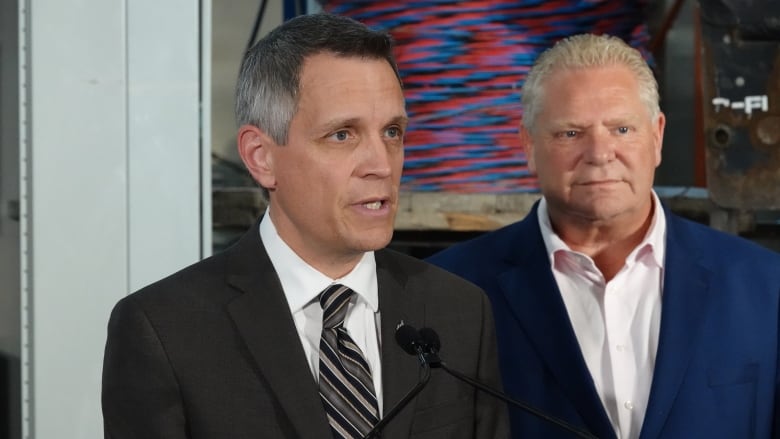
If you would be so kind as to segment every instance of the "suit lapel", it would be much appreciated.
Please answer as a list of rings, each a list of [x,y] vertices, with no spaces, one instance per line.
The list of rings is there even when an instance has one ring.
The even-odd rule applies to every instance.
[[[615,434],[598,395],[583,357],[558,288],[553,276],[537,219],[535,206],[529,215],[517,226],[521,228],[520,235],[534,238],[512,243],[518,249],[507,264],[509,268],[499,276],[500,287],[512,311],[540,357],[560,385],[560,389],[572,403],[591,432],[601,438],[612,438]]]
[[[381,321],[381,340],[383,399],[383,411],[386,415],[418,382],[419,364],[414,358],[402,350],[395,341],[395,332],[400,321],[420,329],[424,324],[424,302],[420,295],[406,289],[406,278],[399,273],[404,273],[392,257],[392,253],[385,250],[375,252],[376,258]],[[408,437],[417,398],[414,398],[384,429],[383,437]]]
[[[260,240],[257,227],[252,227],[233,249],[228,268],[228,283],[244,292],[228,305],[228,311],[257,366],[261,379],[269,386],[299,437],[315,439],[327,437],[331,434],[323,407],[319,397],[318,388],[306,361],[304,352],[278,278]]]
[[[701,250],[689,241],[689,236],[682,230],[684,223],[667,213],[667,244],[659,342],[650,395],[641,434],[641,438],[654,438],[659,437],[685,375],[695,345],[700,335],[700,329],[707,313],[709,281],[710,273],[701,263]]]

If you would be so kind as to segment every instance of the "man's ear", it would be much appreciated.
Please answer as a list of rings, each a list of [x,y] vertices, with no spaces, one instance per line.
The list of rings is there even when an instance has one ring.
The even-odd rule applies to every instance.
[[[528,129],[522,124],[521,124],[519,128],[519,134],[521,147],[525,154],[526,158],[527,165],[530,171],[535,174],[536,173],[536,169],[533,151],[533,144],[532,137]]]
[[[654,144],[655,164],[657,168],[661,164],[662,156],[663,139],[666,119],[664,113],[659,113],[658,117],[653,128],[653,140]]]
[[[277,145],[263,130],[255,126],[246,124],[242,126],[238,129],[237,140],[238,152],[245,166],[254,179],[263,187],[269,189],[273,189],[276,185],[276,181],[273,164],[273,150]]]

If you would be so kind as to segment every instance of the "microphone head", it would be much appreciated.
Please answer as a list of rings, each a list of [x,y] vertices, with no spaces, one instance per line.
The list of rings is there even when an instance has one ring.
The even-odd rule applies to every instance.
[[[418,332],[419,337],[422,339],[422,342],[427,351],[434,352],[438,352],[441,347],[441,342],[439,337],[435,330],[425,327],[426,328],[421,328]]]
[[[395,338],[400,347],[410,355],[417,355],[422,348],[422,340],[417,330],[412,326],[404,324],[397,328],[395,334]]]

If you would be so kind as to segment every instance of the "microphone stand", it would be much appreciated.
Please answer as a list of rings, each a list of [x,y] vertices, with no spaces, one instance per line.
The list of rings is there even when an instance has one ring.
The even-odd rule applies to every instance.
[[[521,401],[514,400],[508,397],[504,394],[482,384],[448,367],[443,362],[439,362],[437,366],[456,378],[469,384],[503,401],[514,405],[538,417],[554,424],[574,434],[578,437],[588,439],[597,439],[597,437],[588,432],[583,430],[564,421],[553,417]]]
[[[403,324],[396,329],[396,341],[409,355],[416,355],[422,369],[422,375],[417,385],[410,390],[362,439],[380,438],[381,429],[401,411],[423,388],[429,381],[431,374],[431,368],[440,368],[455,378],[464,382],[505,402],[521,408],[527,412],[568,431],[580,438],[589,439],[598,439],[596,436],[561,419],[556,418],[543,412],[524,402],[513,399],[503,393],[448,367],[441,359],[438,354],[441,344],[437,333],[430,328],[423,328],[419,331],[408,325]]]
[[[556,418],[545,413],[522,401],[512,399],[505,394],[489,387],[459,372],[448,367],[440,358],[434,346],[428,345],[426,351],[423,355],[426,362],[433,368],[440,368],[452,376],[464,382],[505,402],[516,406],[531,414],[560,427],[576,435],[577,437],[587,439],[598,439],[596,436],[561,419]],[[434,344],[438,343],[435,340]]]
[[[420,392],[429,381],[431,374],[431,366],[424,360],[422,352],[419,352],[419,357],[422,369],[422,375],[417,385],[416,385],[397,403],[387,412],[363,438],[363,439],[380,438],[381,436],[381,431],[387,423],[391,420]]]

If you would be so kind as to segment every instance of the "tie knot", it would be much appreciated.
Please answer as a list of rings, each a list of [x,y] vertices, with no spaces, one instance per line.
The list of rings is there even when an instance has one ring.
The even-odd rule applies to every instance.
[[[354,291],[343,285],[339,284],[333,284],[320,294],[320,303],[323,310],[323,328],[327,329],[331,329],[339,327],[343,324],[347,310],[347,306]]]

